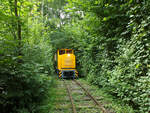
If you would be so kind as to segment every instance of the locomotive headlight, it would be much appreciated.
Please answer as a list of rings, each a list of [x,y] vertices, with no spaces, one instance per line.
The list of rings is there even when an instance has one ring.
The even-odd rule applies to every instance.
[[[66,55],[69,56],[70,56],[70,54]]]

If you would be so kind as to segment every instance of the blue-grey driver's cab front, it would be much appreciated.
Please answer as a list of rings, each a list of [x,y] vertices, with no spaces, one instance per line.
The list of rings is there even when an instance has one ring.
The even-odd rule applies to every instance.
[[[63,70],[62,73],[62,78],[75,78],[75,70]]]

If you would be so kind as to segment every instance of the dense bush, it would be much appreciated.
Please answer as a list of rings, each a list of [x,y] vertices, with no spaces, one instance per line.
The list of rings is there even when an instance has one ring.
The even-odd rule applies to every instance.
[[[3,51],[2,55],[0,58],[0,76],[0,89],[1,92],[0,97],[1,97],[0,101],[1,111],[2,113],[19,112],[19,113],[23,112],[23,108],[26,112],[32,113],[31,112],[37,113],[39,112],[39,108],[45,100],[49,98],[49,91],[51,87],[52,83],[51,85],[52,80],[46,75],[49,75],[53,73],[53,68],[50,62],[52,57],[49,47],[47,51],[44,50],[46,47],[43,48],[37,45],[35,46],[34,44],[34,47],[27,44],[25,48],[23,49],[22,50],[22,56],[16,56],[15,54],[11,54],[11,50],[10,52],[7,50]]]

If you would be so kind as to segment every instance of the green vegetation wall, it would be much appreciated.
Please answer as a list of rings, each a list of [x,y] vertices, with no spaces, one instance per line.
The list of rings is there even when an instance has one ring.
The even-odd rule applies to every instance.
[[[45,22],[44,16],[41,16],[41,9],[40,5],[43,3],[39,2],[32,0],[33,1],[19,0],[12,0],[4,1],[6,0],[1,0],[0,3],[0,44],[0,112],[3,113],[44,113],[49,112],[51,107],[50,103],[52,90],[52,80],[50,76],[52,76],[54,72],[53,63],[53,54],[52,45],[50,44],[50,40],[49,35],[51,31],[47,32],[48,27],[46,27]]]
[[[77,0],[69,0],[69,3],[66,7],[66,11],[71,14],[69,15],[73,14],[72,20],[70,24],[64,26],[64,30],[69,34],[72,40],[71,46],[75,49],[80,70],[80,75],[86,76],[87,80],[103,88],[107,89],[108,92],[117,97],[121,99],[126,103],[132,106],[137,112],[146,113],[150,112],[150,64],[150,27],[150,13],[149,9],[150,5],[150,1],[133,1],[125,2],[117,0],[113,1],[93,0],[89,1],[85,0],[75,1]]]

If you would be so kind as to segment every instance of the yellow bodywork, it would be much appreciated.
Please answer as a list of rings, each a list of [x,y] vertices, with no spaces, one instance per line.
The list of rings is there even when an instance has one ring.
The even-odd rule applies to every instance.
[[[78,75],[78,73],[76,69],[76,59],[74,53],[75,52],[71,49],[59,49],[61,50],[57,50],[57,59],[56,57],[57,61],[57,69],[59,72],[59,77],[62,77],[63,72],[69,72],[74,71],[75,75],[76,78]]]

